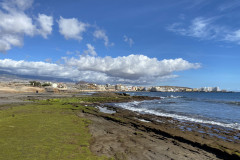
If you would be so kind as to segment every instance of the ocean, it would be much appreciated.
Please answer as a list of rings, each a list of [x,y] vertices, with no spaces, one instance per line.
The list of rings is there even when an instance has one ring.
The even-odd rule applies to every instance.
[[[130,92],[127,94],[138,96],[146,96],[159,97],[162,99],[152,100],[147,100],[139,102],[135,101],[126,103],[116,103],[111,105],[118,107],[138,112],[144,114],[151,114],[159,116],[170,117],[174,118],[181,121],[187,121],[191,122],[224,127],[233,129],[240,130],[240,93],[227,93],[213,92],[209,93],[201,92]]]

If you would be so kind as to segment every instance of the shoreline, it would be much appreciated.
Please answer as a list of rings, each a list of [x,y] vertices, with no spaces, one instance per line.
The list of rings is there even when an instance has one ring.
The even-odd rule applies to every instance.
[[[232,138],[240,131],[236,130],[231,130],[226,132],[225,128],[220,127],[216,126],[211,128],[203,125],[190,122],[182,122],[177,120],[173,118],[150,115],[139,114],[135,112],[110,106],[104,106],[109,109],[117,112],[113,114],[110,114],[114,116],[109,117],[109,114],[103,113],[89,113],[98,117],[102,117],[107,120],[109,120],[124,126],[132,127],[137,130],[150,134],[154,135],[163,136],[163,137],[173,139],[179,142],[185,143],[198,148],[214,154],[218,156],[218,158],[223,159],[239,159],[240,147],[240,140]],[[228,140],[221,139],[222,136],[227,136]],[[181,128],[191,128],[191,130],[184,130]],[[203,129],[205,133],[201,132]],[[233,141],[229,141],[230,138]]]
[[[7,104],[12,104],[17,105],[23,103],[30,103],[25,100],[45,99],[49,99],[69,97],[88,97],[92,98],[105,97],[113,97],[119,96],[124,98],[117,100],[119,101],[108,99],[100,102],[94,101],[95,102],[80,103],[76,104],[87,106],[88,108],[75,113],[79,116],[89,119],[94,122],[88,126],[93,137],[91,144],[91,150],[98,155],[106,155],[113,156],[120,159],[128,158],[133,159],[141,158],[144,152],[152,158],[149,159],[157,159],[157,157],[166,157],[162,159],[178,159],[179,155],[184,159],[191,159],[190,157],[197,159],[240,159],[240,141],[236,139],[237,140],[227,141],[218,137],[224,136],[233,137],[238,131],[225,132],[224,129],[212,127],[213,128],[199,124],[195,124],[191,122],[182,122],[172,118],[150,115],[145,115],[119,108],[107,105],[104,104],[107,102],[122,102],[139,101],[148,99],[152,99],[152,97],[140,97],[117,95],[114,93],[98,93],[90,96],[84,95],[85,96],[69,94],[32,94],[28,93],[26,94],[18,94],[0,95],[0,101],[1,106],[0,109]],[[113,111],[115,112],[111,114],[102,112],[95,108],[101,106]],[[8,103],[1,103],[5,99],[9,99]],[[169,154],[175,150],[179,154]],[[163,144],[160,148],[155,146],[158,144]],[[134,150],[134,148],[128,146],[134,146],[139,149]],[[145,144],[150,149],[146,150]],[[167,150],[161,150],[161,148],[165,148]],[[200,131],[205,131],[205,133],[199,132]],[[129,131],[129,135],[125,134]],[[187,152],[183,154],[179,152]],[[198,158],[199,155],[204,156]],[[71,105],[76,105],[75,103]]]

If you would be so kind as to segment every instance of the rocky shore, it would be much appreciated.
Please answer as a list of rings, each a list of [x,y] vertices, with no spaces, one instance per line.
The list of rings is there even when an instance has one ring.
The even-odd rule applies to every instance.
[[[214,154],[216,159],[240,159],[240,138],[235,136],[240,134],[238,130],[228,129],[217,126],[213,126],[209,127],[205,125],[199,124],[194,124],[190,122],[184,121],[186,122],[181,121],[171,118],[152,115],[146,114],[141,114],[127,110],[100,103],[101,104],[94,104],[95,107],[100,105],[103,108],[114,111],[112,114],[96,111],[98,112],[89,112],[96,117],[100,117],[108,121],[112,121],[116,124],[133,129],[133,135],[137,136],[146,134],[152,138],[153,137],[160,139],[164,141],[171,141],[174,146],[182,146],[179,144],[183,144],[199,149],[196,153],[199,153],[192,159],[211,159],[210,157],[200,158],[200,154],[204,156],[204,153],[199,152],[199,150]],[[139,151],[140,153],[147,152],[151,155],[151,152],[154,154],[149,159],[158,159],[160,151],[157,150],[153,151],[156,147],[150,151],[146,151],[146,148]],[[132,101],[153,99],[153,97],[131,97],[131,99],[122,101]],[[174,152],[170,157],[174,159],[177,159],[182,155],[183,157],[179,159],[187,159],[191,157],[185,156],[180,153],[174,158]],[[150,141],[152,142],[146,141],[145,144],[150,144],[149,147],[155,144],[156,146],[160,142]],[[138,159],[143,156],[144,155],[139,155]],[[95,129],[92,133],[93,135],[96,131]],[[172,151],[178,150],[177,148]],[[193,156],[194,150],[191,155]],[[132,156],[136,155],[136,152]],[[146,157],[142,159],[147,159]],[[125,138],[128,139],[128,136]],[[127,144],[124,146],[128,146]],[[134,146],[137,147],[138,145]]]
[[[9,95],[3,94],[0,95],[0,109],[3,109],[9,106],[8,104],[15,105],[21,103],[31,103],[28,101],[33,101],[41,99],[72,98],[72,97],[81,99],[81,101],[68,103],[73,106],[73,110],[78,117],[83,117],[90,120],[89,130],[92,136],[91,144],[90,147],[92,152],[97,155],[103,155],[117,159],[131,159],[135,160],[156,159],[208,159],[240,159],[240,140],[238,136],[240,132],[237,130],[222,128],[215,126],[208,126],[200,124],[195,124],[188,122],[178,121],[177,119],[137,113],[114,107],[110,103],[137,101],[154,99],[153,97],[135,96],[130,96],[126,94],[104,93],[96,93],[92,95],[62,94],[13,94]],[[80,106],[84,106],[84,108],[80,108]]]

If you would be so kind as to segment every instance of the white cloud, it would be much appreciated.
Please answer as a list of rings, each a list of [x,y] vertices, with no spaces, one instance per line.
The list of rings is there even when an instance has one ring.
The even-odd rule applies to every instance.
[[[205,37],[209,35],[209,29],[208,31],[209,27],[208,29],[210,22],[210,20],[209,19],[197,18],[193,20],[192,24],[189,29],[189,34],[195,37]]]
[[[4,0],[1,5],[2,5],[2,8],[8,11],[14,11],[19,10],[23,11],[31,7],[33,3],[33,0]]]
[[[75,68],[75,70],[72,68],[68,68],[58,64],[43,62],[39,61],[39,62],[26,61],[20,60],[22,61],[17,61],[9,59],[3,59],[5,60],[0,60],[0,69],[4,71],[10,72],[16,74],[25,75],[44,76],[51,77],[64,78],[68,77],[71,78],[75,78],[74,74],[75,75],[78,76],[73,72],[78,72]]]
[[[48,16],[44,14],[39,14],[38,17],[37,21],[38,21],[40,28],[38,31],[40,35],[41,35],[45,38],[47,38],[48,35],[51,34],[52,30],[53,22],[53,18],[52,16]]]
[[[85,50],[84,51],[85,56],[86,55],[97,56],[97,54],[95,50],[95,47],[90,44],[87,44],[87,48],[89,49]]]
[[[0,52],[3,51],[3,52],[7,50],[11,49],[11,45],[16,46],[22,46],[22,38],[17,35],[11,34],[0,34],[1,38],[0,39]]]
[[[37,18],[33,18],[25,12],[26,10],[32,7],[33,0],[5,0],[2,2],[0,2],[0,52],[5,52],[9,50],[13,47],[19,47],[23,46],[24,36],[32,36],[40,35],[46,39],[52,32],[53,21],[53,17],[43,14],[38,14]],[[96,26],[92,26],[86,23],[82,22],[75,18],[66,18],[60,17],[58,21],[59,28],[59,32],[67,39],[74,39],[80,41],[83,39],[83,34],[87,29],[88,27],[92,27],[96,30]],[[97,29],[93,34],[95,38],[104,40],[104,45],[108,47],[114,45],[113,43],[110,43],[108,37],[104,31]]]
[[[226,35],[225,39],[226,41],[237,42],[239,45],[240,43],[240,29],[238,30],[233,32]]]
[[[83,39],[82,37],[82,33],[86,31],[86,30],[89,25],[85,23],[79,21],[75,18],[66,19],[62,17],[61,16],[58,22],[59,26],[59,31],[65,38],[66,39],[74,39],[79,40],[79,41]]]
[[[5,59],[1,60],[0,58],[0,70],[3,71],[20,75],[37,76],[45,77],[62,78],[78,81],[82,80],[92,82],[104,83],[108,82],[109,77],[102,73],[95,72],[89,71],[80,71],[72,67],[46,62],[40,62],[42,61],[36,62],[30,61],[26,61],[20,60],[22,61],[17,61],[9,59]],[[47,61],[49,61],[48,58]]]
[[[65,59],[65,63],[70,66],[77,67],[81,71],[90,71],[103,73],[110,77],[132,80],[140,80],[147,79],[152,77],[159,78],[171,75],[173,72],[195,68],[195,69],[200,67],[200,64],[194,64],[180,58],[178,59],[172,59],[159,61],[155,58],[150,58],[146,56],[142,55],[128,55],[130,56],[116,57],[118,58],[106,57],[102,58],[100,57],[86,56],[82,56],[78,59],[75,58]]]
[[[30,36],[38,35],[39,34],[43,36],[45,38],[47,38],[47,35],[51,33],[52,27],[52,17],[44,15],[45,14],[39,14],[39,18],[37,20],[39,23],[39,25],[35,25],[32,18],[25,13],[24,11],[29,8],[30,8],[33,2],[32,0],[8,0],[10,1],[5,1],[1,3],[0,4],[0,52],[5,52],[10,49],[14,46],[22,46],[23,44],[23,40],[25,35]]]
[[[124,38],[124,42],[128,43],[131,48],[134,43],[133,39],[128,37],[125,35],[122,37]]]
[[[198,17],[192,20],[190,25],[186,27],[184,24],[180,23],[175,23],[168,27],[168,30],[182,35],[187,36],[203,39],[212,39],[218,36],[224,29],[223,27],[220,27],[213,24],[213,19],[210,18],[208,19],[200,17]]]
[[[33,36],[34,35],[35,27],[32,22],[32,19],[25,14],[20,12],[8,13],[4,13],[0,11],[0,26],[1,30],[0,31],[1,33],[12,34],[25,34],[31,36]]]
[[[13,47],[11,46],[22,46],[23,44],[23,36],[25,35],[32,36],[34,35],[35,27],[32,23],[32,19],[23,13],[8,13],[6,14],[0,11],[0,52],[5,52],[10,49]]]
[[[115,45],[114,44],[109,42],[109,39],[104,30],[97,29],[96,31],[95,29],[95,33],[94,31],[93,35],[95,38],[104,40],[104,45],[107,47]]]
[[[214,23],[214,18],[207,18],[197,17],[191,21],[190,25],[183,24],[181,23],[175,23],[171,25],[167,28],[168,30],[184,36],[187,36],[201,39],[210,40],[223,41],[230,42],[234,42],[240,44],[240,29],[238,30],[236,30],[230,29],[230,27],[218,25]]]
[[[0,60],[0,70],[5,71],[16,74],[25,75],[43,76],[48,77],[62,78],[66,78],[74,80],[81,80],[98,83],[110,83],[114,84],[118,83],[133,84],[152,84],[156,81],[164,80],[177,77],[173,73],[184,70],[192,69],[196,69],[200,67],[200,64],[196,63],[191,63],[187,61],[180,58],[176,59],[171,59],[167,60],[165,59],[160,61],[155,58],[150,58],[146,56],[142,55],[132,55],[121,57],[114,58],[110,57],[103,57],[105,58],[89,56],[82,56],[78,59],[74,58],[65,58],[65,63],[60,64],[45,62],[19,61],[8,59]]]
[[[66,18],[60,17],[60,19],[58,21],[59,26],[59,30],[60,34],[62,34],[65,38],[66,39],[74,39],[80,41],[83,39],[83,33],[87,31],[88,28],[94,28],[95,30],[93,33],[93,37],[97,39],[100,39],[104,41],[104,45],[107,47],[115,45],[113,44],[115,43],[111,43],[110,44],[109,39],[104,30],[96,29],[99,28],[95,25],[91,25],[87,23],[82,22],[75,18]]]

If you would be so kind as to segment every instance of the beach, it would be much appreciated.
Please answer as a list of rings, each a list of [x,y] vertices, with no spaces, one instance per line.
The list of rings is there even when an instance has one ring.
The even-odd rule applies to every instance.
[[[183,122],[170,117],[165,117],[148,114],[141,114],[111,105],[111,103],[123,103],[159,99],[155,97],[137,96],[130,96],[126,94],[104,93],[99,93],[91,95],[77,94],[62,94],[42,93],[38,94],[34,93],[24,93],[20,94],[12,93],[0,93],[0,110],[3,112],[13,107],[19,107],[32,103],[36,103],[37,100],[75,98],[84,99],[84,101],[67,103],[72,105],[72,110],[77,117],[86,119],[90,121],[88,128],[91,135],[89,148],[94,155],[117,159],[131,159],[135,160],[156,159],[223,159],[239,159],[240,155],[240,140],[232,138],[240,132],[237,130],[231,130],[227,132],[223,129],[205,126],[200,124],[196,125],[191,122]],[[225,140],[221,138],[222,136],[229,137]],[[203,130],[206,132],[198,132]]]

